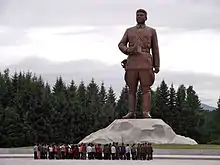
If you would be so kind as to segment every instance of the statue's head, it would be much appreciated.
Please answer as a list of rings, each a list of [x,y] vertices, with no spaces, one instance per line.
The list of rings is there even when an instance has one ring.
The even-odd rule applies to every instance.
[[[144,24],[147,19],[147,14],[146,10],[142,9],[138,9],[136,12],[136,20],[138,24]]]

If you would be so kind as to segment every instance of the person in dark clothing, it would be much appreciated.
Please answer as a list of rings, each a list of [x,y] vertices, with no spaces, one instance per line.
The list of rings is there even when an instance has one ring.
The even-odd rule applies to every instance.
[[[75,145],[74,150],[74,158],[76,159],[80,159],[80,157],[79,146],[77,145]]]
[[[48,149],[47,144],[44,144],[43,146],[44,158],[45,159],[49,158],[48,157],[47,152],[48,154]]]
[[[138,143],[137,148],[137,160],[141,160],[141,148],[140,143]]]
[[[120,151],[119,155],[120,153],[120,158],[121,160],[125,160],[126,156],[125,158],[126,150],[126,149],[123,142],[122,145],[120,147]]]
[[[86,160],[86,152],[87,154],[86,144],[83,144],[82,151],[82,159],[85,160]]]
[[[116,153],[116,160],[119,160],[119,151],[120,149],[118,143],[115,143]]]
[[[147,160],[153,160],[153,149],[151,143],[148,143],[147,148]]]
[[[97,159],[101,160],[102,158],[102,151],[101,144],[98,144],[97,149],[96,147],[96,151]]]
[[[40,144],[38,150],[39,148],[40,155],[40,159],[44,159],[44,155],[43,146],[44,145]]]
[[[58,143],[57,148],[57,158],[55,159],[61,159],[62,156],[61,151],[61,147]]]
[[[105,143],[103,151],[104,155],[104,160],[107,160],[108,158],[108,151],[109,153],[108,149],[108,145],[106,144]]]
[[[146,152],[144,144],[141,144],[140,149],[141,156],[141,160],[146,160]]]
[[[136,160],[137,158],[137,153],[135,144],[133,144],[131,148],[131,150],[132,160]]]

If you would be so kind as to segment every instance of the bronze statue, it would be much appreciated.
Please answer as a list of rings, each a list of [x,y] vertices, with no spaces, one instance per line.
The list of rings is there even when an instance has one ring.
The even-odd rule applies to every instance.
[[[128,86],[129,90],[129,111],[127,115],[123,116],[123,118],[136,118],[136,96],[138,83],[139,81],[142,89],[142,94],[143,116],[145,118],[151,118],[150,111],[150,103],[151,95],[150,90],[155,80],[155,73],[158,73],[160,69],[160,62],[158,41],[157,37],[157,33],[155,29],[145,25],[145,21],[147,20],[147,12],[143,9],[138,9],[136,12],[136,17],[137,25],[133,27],[127,28],[121,40],[118,45],[121,52],[128,56],[127,58],[120,63],[125,70],[125,81]]]

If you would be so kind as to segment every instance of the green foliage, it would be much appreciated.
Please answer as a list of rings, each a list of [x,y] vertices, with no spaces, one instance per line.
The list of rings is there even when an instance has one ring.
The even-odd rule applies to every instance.
[[[128,111],[128,88],[126,85],[122,90],[118,100],[112,87],[106,88],[103,81],[99,87],[93,78],[87,86],[83,81],[77,86],[73,80],[68,84],[64,83],[62,76],[58,77],[53,87],[44,82],[41,77],[37,77],[30,72],[24,73],[14,73],[11,77],[7,68],[3,73],[0,73],[0,147],[12,147],[29,146],[36,142],[48,143],[53,142],[71,142],[76,143],[89,134],[107,126],[116,119],[122,118]],[[218,108],[213,112],[201,110],[199,98],[192,86],[187,87],[180,85],[176,92],[172,84],[169,88],[165,81],[162,81],[155,91],[151,90],[151,114],[153,118],[160,118],[170,125],[176,133],[193,138],[200,143],[207,143],[214,144],[219,143],[220,125],[220,98],[218,102]],[[142,118],[142,92],[139,85],[137,97],[137,117]]]

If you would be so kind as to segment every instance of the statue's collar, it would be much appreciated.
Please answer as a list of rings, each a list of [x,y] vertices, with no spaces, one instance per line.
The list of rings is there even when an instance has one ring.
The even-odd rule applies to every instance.
[[[136,27],[139,28],[145,28],[147,26],[144,24],[137,24]]]

